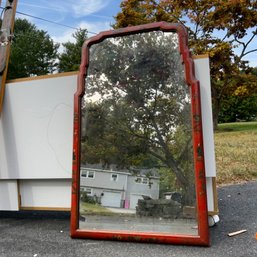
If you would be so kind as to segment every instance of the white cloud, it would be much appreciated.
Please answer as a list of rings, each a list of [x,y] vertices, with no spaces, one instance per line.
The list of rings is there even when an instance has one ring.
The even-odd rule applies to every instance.
[[[109,22],[88,22],[82,21],[82,22],[75,26],[82,29],[86,29],[90,32],[98,33],[102,31],[109,30],[111,29]],[[75,40],[72,36],[73,33],[74,35],[75,30],[71,29],[67,29],[60,35],[53,35],[51,36],[52,38],[55,42],[64,43],[69,41],[71,42],[75,42]],[[94,34],[88,33],[88,37],[94,36],[92,35]]]
[[[70,10],[69,5],[66,6],[59,1],[49,1],[41,0],[37,1],[37,4],[33,4],[29,3],[32,1],[25,1],[25,0],[18,4],[17,10],[31,15],[34,16],[38,16],[44,19],[49,19],[55,22],[59,22],[63,21]],[[29,16],[24,17],[27,19],[28,17]]]
[[[25,13],[58,23],[63,24],[64,26],[50,23],[42,20],[26,16],[16,15],[19,17],[28,19],[32,23],[36,25],[38,29],[42,29],[47,32],[55,42],[62,43],[70,41],[74,43],[75,39],[71,35],[77,30],[65,27],[65,25],[75,28],[86,28],[88,31],[88,37],[94,36],[94,33],[111,29],[111,23],[114,22],[111,14],[102,11],[109,5],[114,4],[114,2],[110,0],[65,0],[67,1],[59,0],[52,1],[46,0],[39,0],[35,3],[29,0],[23,0],[18,7],[18,11]]]
[[[34,24],[35,23],[35,19],[31,17],[26,16],[26,17],[23,15],[17,13],[15,16],[16,20],[17,18],[21,19],[25,19],[29,21],[29,22]]]
[[[72,11],[73,9],[73,15],[74,13],[75,17],[81,17],[98,12],[109,4],[109,1],[107,0],[80,0],[78,1],[69,1],[71,6]]]
[[[39,0],[35,4],[30,1],[26,0],[20,2],[18,7],[25,11],[34,15],[42,16],[45,18],[49,18],[56,22],[60,22],[66,19],[79,18],[91,15],[93,16],[97,16],[97,12],[101,11],[104,8],[109,4],[111,4],[110,0],[76,0],[78,1],[70,0],[65,1],[61,0],[50,1],[46,0]],[[109,16],[102,16],[102,18],[106,18]],[[98,16],[101,17],[101,15]]]
[[[67,29],[65,32],[58,36],[52,36],[52,39],[56,42],[60,43],[64,43],[69,41],[74,43],[75,41],[75,40],[72,36],[72,35],[75,31],[71,29]]]
[[[44,5],[39,5],[31,4],[22,2],[18,4],[22,6],[27,6],[31,9],[32,8],[41,9],[39,10],[45,9],[49,11],[49,10],[52,11],[53,9],[54,8]]]
[[[79,28],[86,29],[90,32],[91,32],[98,33],[102,31],[109,30],[111,29],[110,23],[108,22],[90,22],[82,21],[78,26]],[[89,36],[93,36],[91,35],[93,34],[89,33]]]
[[[109,30],[111,29],[109,22],[86,22],[82,21],[84,22],[79,23],[76,27],[83,29],[87,29],[89,31],[93,32],[98,33],[102,31]],[[54,35],[51,36],[54,41],[60,43],[59,53],[63,51],[63,48],[61,44],[69,41],[74,43],[75,41],[74,37],[72,37],[72,34],[76,31],[71,29],[70,29],[66,29],[62,34],[58,36]],[[88,36],[89,37],[94,36],[94,35],[89,33]]]

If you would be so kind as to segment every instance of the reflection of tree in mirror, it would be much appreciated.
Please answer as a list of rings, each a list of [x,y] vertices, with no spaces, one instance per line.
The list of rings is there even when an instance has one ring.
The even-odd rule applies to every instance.
[[[90,60],[86,83],[86,92],[84,100],[83,114],[86,120],[86,135],[82,138],[81,160],[82,164],[91,163],[100,163],[105,167],[115,163],[119,169],[130,169],[142,167],[153,168],[163,168],[162,174],[166,176],[164,171],[173,173],[178,188],[182,188],[188,202],[192,202],[194,197],[194,182],[192,140],[190,99],[188,86],[185,84],[183,67],[178,47],[178,38],[176,33],[165,33],[157,31],[115,38],[107,39],[90,47]]]

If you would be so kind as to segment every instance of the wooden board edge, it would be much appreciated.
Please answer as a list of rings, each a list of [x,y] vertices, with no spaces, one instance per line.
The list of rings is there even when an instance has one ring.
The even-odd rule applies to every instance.
[[[22,206],[21,205],[20,210],[27,211],[70,211],[71,209],[71,208],[55,207],[42,207],[36,206],[38,207],[30,206]]]
[[[71,71],[73,72],[68,72],[53,74],[39,76],[31,77],[22,78],[14,79],[6,81],[6,84],[10,84],[18,82],[30,81],[35,80],[47,79],[61,77],[69,76],[73,75],[77,75],[78,73],[78,71]]]
[[[218,204],[218,200],[217,187],[216,177],[212,177],[212,183],[213,195],[214,211],[216,214],[219,214]]]
[[[219,211],[208,211],[208,216],[210,216],[219,215]]]
[[[209,54],[203,54],[201,55],[193,55],[192,58],[195,59],[200,59],[209,58]]]
[[[17,187],[17,191],[18,197],[17,195],[18,199],[18,210],[22,209],[21,208],[22,203],[21,200],[20,184],[20,180],[18,178],[16,181]]]

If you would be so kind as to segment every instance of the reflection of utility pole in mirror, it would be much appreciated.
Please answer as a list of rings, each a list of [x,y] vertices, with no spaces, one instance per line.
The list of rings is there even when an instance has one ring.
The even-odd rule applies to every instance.
[[[197,171],[195,156],[197,156],[196,139],[192,129],[192,114],[199,103],[192,102],[192,96],[198,89],[192,89],[190,83],[186,79],[191,73],[185,70],[185,66],[190,67],[191,63],[181,62],[181,36],[174,28],[167,32],[160,29],[150,29],[129,35],[103,36],[102,40],[93,40],[88,49],[89,64],[84,72],[87,76],[85,82],[85,93],[81,100],[81,126],[79,176],[80,206],[79,210],[80,216],[85,217],[85,221],[79,222],[79,231],[105,231],[107,236],[121,230],[123,234],[132,233],[147,233],[150,238],[151,234],[188,236],[197,238],[200,232],[194,228],[199,225],[199,202],[197,202],[197,188],[195,184]],[[203,222],[207,225],[207,216]],[[203,161],[202,157],[197,161]],[[200,140],[197,145],[201,146]]]

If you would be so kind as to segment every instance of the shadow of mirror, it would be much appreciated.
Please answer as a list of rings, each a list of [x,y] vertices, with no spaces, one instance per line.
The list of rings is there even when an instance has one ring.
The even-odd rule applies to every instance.
[[[190,88],[185,81],[184,69],[179,49],[178,34],[174,32],[152,31],[120,37],[108,38],[96,44],[91,45],[89,49],[89,62],[85,83],[85,93],[82,99],[81,108],[82,122],[80,148],[80,172],[79,229],[113,231],[131,231],[161,233],[197,235],[197,217],[193,146],[192,133],[192,117]]]

